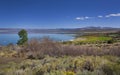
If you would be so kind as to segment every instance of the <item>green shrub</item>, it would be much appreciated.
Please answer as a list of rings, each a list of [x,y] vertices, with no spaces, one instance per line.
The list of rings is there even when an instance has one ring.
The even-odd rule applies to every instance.
[[[22,45],[28,41],[27,32],[26,30],[22,29],[22,30],[18,32],[18,34],[20,38],[17,43],[18,45]]]
[[[64,75],[75,75],[75,73],[70,71],[68,71],[64,73],[66,74]]]
[[[102,68],[103,72],[107,75],[120,75],[120,70],[119,72],[120,68],[120,64],[114,63],[109,63],[102,66]]]
[[[38,70],[40,71],[37,71],[35,75],[44,75],[44,71]]]
[[[84,63],[83,68],[84,70],[93,71],[94,69],[93,64],[89,61],[88,60]]]

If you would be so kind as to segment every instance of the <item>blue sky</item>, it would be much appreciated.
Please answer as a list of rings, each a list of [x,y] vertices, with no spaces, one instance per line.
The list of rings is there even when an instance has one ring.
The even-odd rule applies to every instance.
[[[120,29],[120,0],[0,0],[0,28],[79,28],[84,27],[91,26],[112,27],[119,27]]]

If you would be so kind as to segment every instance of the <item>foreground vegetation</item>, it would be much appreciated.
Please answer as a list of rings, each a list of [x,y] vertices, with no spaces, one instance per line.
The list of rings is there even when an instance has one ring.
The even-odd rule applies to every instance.
[[[39,40],[35,39],[31,39],[28,43],[26,42],[22,45],[15,45],[1,46],[0,49],[0,75],[120,75],[120,47],[119,36],[117,35],[113,36],[113,34],[108,34],[107,36],[103,35],[98,36],[94,35],[87,35],[80,37],[79,37],[72,41],[62,42],[57,42],[50,39],[46,38]]]
[[[95,45],[97,44],[79,45],[64,45],[46,38],[43,39],[39,41],[34,39],[30,41],[29,42],[29,43],[23,46],[16,46],[12,45],[6,46],[2,46],[0,52],[0,75],[120,75],[120,49],[120,43],[108,44],[103,44]]]
[[[40,60],[38,59],[24,59],[20,62],[16,62],[12,61],[7,63],[8,64],[0,64],[1,68],[0,69],[0,74],[3,75],[120,75],[120,59],[119,57],[111,56],[95,56],[97,57],[91,56],[78,56],[74,57],[70,56],[58,57],[54,57],[46,56],[45,58]]]

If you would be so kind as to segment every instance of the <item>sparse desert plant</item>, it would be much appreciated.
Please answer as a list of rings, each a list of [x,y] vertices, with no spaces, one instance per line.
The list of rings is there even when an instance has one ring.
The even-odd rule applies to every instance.
[[[70,71],[68,71],[64,73],[66,74],[64,75],[75,75],[75,73]]]
[[[54,56],[58,56],[62,55],[62,49],[61,44],[55,41],[52,41],[52,40],[48,38],[45,38],[40,40],[34,39],[33,39],[29,41],[27,46],[26,46],[21,49],[21,52],[26,53],[26,54],[28,57],[29,58],[40,58],[38,59],[44,58],[45,55]]]
[[[94,71],[94,68],[92,63],[88,60],[84,63],[83,68],[84,70],[93,71]]]
[[[120,68],[120,65],[116,63],[107,63],[109,64],[104,64],[102,67],[103,72],[107,75],[120,75],[120,70],[119,72]]]

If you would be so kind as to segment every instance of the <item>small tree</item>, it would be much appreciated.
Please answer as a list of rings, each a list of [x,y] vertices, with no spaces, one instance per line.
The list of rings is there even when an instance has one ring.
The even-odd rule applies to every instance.
[[[22,29],[22,30],[18,32],[19,38],[20,38],[17,43],[18,45],[22,45],[28,41],[27,32],[26,30]]]

